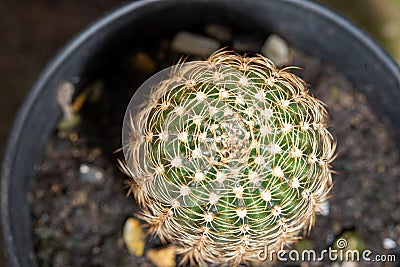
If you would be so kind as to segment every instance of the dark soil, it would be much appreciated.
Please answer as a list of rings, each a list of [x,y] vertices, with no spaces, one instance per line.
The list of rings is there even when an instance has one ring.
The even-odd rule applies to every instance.
[[[330,116],[329,127],[338,142],[336,159],[333,163],[333,169],[338,173],[333,176],[334,183],[328,216],[317,216],[315,227],[312,230],[308,239],[312,240],[317,250],[326,249],[346,232],[354,235],[365,248],[373,251],[372,258],[376,255],[395,255],[398,263],[400,258],[400,247],[389,249],[384,249],[384,240],[388,238],[400,244],[400,167],[399,152],[396,148],[395,144],[388,132],[390,125],[384,123],[375,116],[374,111],[369,105],[365,96],[358,91],[356,86],[350,83],[343,74],[328,66],[317,66],[321,63],[304,56],[300,56],[294,60],[294,64],[305,66],[303,72],[310,73],[308,66],[320,70],[315,72],[315,79],[311,77],[311,93],[325,102]],[[382,263],[358,263],[362,266],[370,265],[382,266]],[[392,263],[385,263],[384,266],[396,266]]]
[[[32,189],[29,195],[32,217],[32,231],[35,252],[40,266],[152,266],[146,257],[139,258],[129,254],[123,243],[122,230],[125,220],[138,211],[132,197],[126,197],[127,190],[124,186],[125,177],[117,168],[116,158],[122,156],[112,152],[120,147],[120,140],[123,114],[133,92],[151,73],[140,73],[132,67],[132,56],[127,55],[110,67],[111,71],[96,78],[105,85],[100,99],[91,103],[87,101],[80,113],[82,121],[76,128],[68,130],[57,130],[49,137],[43,157],[37,165],[37,174],[32,183]],[[328,216],[318,215],[315,226],[307,239],[312,247],[320,251],[332,245],[341,234],[349,231],[359,238],[359,242],[376,254],[396,254],[400,259],[400,246],[387,251],[383,246],[384,239],[388,238],[400,244],[400,196],[399,189],[400,163],[394,143],[387,131],[388,126],[377,118],[363,95],[358,92],[357,87],[349,82],[344,75],[329,66],[322,65],[319,61],[297,52],[291,63],[304,68],[297,72],[310,84],[311,92],[327,104],[331,119],[329,123],[330,129],[338,142],[338,156],[333,165],[338,174],[334,175],[334,185]],[[168,51],[159,51],[168,41],[162,41],[160,46],[146,51],[159,68],[175,63],[176,57],[167,58],[163,57]],[[156,239],[147,243],[146,248],[161,246]],[[303,264],[330,266],[328,262]],[[83,174],[81,169],[86,166],[90,169],[89,174]],[[99,177],[94,173],[103,173]]]

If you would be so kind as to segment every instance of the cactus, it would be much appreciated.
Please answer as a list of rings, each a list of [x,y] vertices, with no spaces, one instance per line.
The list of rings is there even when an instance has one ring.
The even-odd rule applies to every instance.
[[[153,82],[143,84],[142,92],[152,88],[147,100],[132,100],[125,116],[123,132],[123,146],[126,164],[125,169],[134,179],[130,182],[131,188],[142,211],[140,217],[148,223],[150,232],[160,237],[162,241],[174,243],[182,255],[182,262],[197,265],[206,262],[219,265],[235,266],[243,262],[257,261],[258,252],[265,247],[277,250],[296,241],[311,228],[320,203],[326,200],[332,187],[330,162],[333,158],[335,143],[326,126],[326,111],[322,103],[308,94],[305,84],[302,80],[290,72],[290,68],[277,69],[270,60],[260,55],[252,57],[241,56],[232,52],[218,51],[205,60],[178,64],[163,74],[152,78]]]

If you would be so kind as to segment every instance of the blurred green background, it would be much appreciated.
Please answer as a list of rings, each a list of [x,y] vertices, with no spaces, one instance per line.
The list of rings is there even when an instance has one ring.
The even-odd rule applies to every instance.
[[[0,156],[2,157],[5,143],[15,115],[26,94],[45,65],[66,42],[91,22],[109,10],[114,8],[127,1],[119,0],[87,0],[83,1],[41,0],[34,1],[24,0],[3,0],[0,4],[0,49],[1,53],[0,64]],[[334,9],[360,26],[382,44],[398,63],[400,62],[400,0],[316,0]],[[3,256],[0,252],[0,266],[4,265]]]

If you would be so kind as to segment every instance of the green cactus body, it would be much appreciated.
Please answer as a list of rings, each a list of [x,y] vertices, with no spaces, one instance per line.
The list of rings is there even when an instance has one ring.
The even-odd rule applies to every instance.
[[[180,64],[171,69],[166,77],[153,86],[148,100],[137,111],[131,104],[127,112],[124,125],[123,144],[126,163],[133,178],[132,189],[142,209],[142,217],[150,226],[151,232],[158,235],[162,240],[176,244],[183,255],[183,261],[195,264],[206,262],[232,266],[248,261],[256,261],[258,252],[266,246],[270,249],[280,249],[298,239],[300,234],[312,226],[314,216],[320,203],[325,201],[332,186],[330,165],[334,150],[334,142],[325,125],[326,112],[321,102],[308,95],[303,81],[285,69],[279,70],[267,59],[261,56],[245,57],[226,52],[218,52],[205,61],[198,61]]]

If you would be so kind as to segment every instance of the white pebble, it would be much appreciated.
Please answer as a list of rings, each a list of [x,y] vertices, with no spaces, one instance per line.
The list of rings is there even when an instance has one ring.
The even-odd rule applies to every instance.
[[[177,33],[174,37],[171,45],[172,49],[178,52],[192,55],[203,56],[207,56],[211,54],[215,51],[219,49],[221,46],[219,42],[213,39],[196,34],[191,33],[182,31]]]
[[[397,247],[397,243],[393,240],[389,238],[384,238],[383,243],[383,248],[386,249],[393,249]]]
[[[275,65],[280,66],[281,66],[288,63],[289,59],[289,48],[285,40],[278,36],[279,35],[271,34],[267,39],[264,44],[262,48],[262,54],[266,56],[271,59],[274,63]]]
[[[360,265],[355,261],[343,261],[341,265],[341,267],[356,267]]]
[[[85,174],[89,172],[90,169],[88,165],[84,164],[81,164],[80,167],[80,172],[81,174]]]

